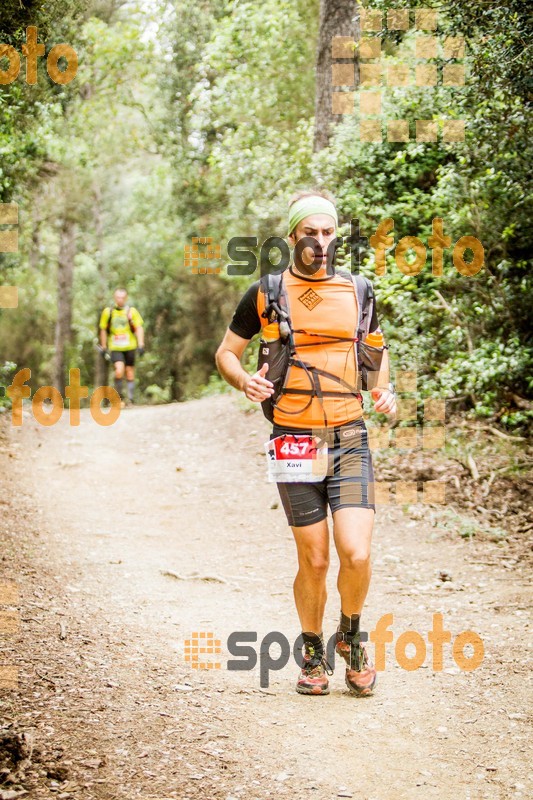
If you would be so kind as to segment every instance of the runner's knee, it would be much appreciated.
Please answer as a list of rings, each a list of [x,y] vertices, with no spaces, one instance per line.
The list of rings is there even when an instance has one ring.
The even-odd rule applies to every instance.
[[[322,578],[326,576],[329,566],[329,557],[320,551],[309,550],[304,553],[300,553],[299,558],[300,568],[317,578]]]
[[[347,569],[356,570],[360,570],[367,569],[370,564],[370,548],[363,546],[362,547],[347,553],[343,553],[339,554],[341,566]]]

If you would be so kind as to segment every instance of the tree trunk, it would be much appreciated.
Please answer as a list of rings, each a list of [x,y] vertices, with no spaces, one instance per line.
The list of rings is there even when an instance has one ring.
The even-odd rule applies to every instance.
[[[359,84],[358,51],[354,52],[353,58],[338,58],[332,59],[332,42],[334,37],[341,36],[348,36],[358,43],[360,36],[360,27],[358,5],[352,0],[320,0],[320,10],[319,33],[317,49],[316,72],[315,130],[314,141],[314,148],[315,152],[328,146],[333,129],[333,125],[342,119],[342,115],[332,114],[332,63],[355,63],[355,87]]]
[[[180,373],[177,367],[173,366],[170,370],[171,384],[170,388],[171,400],[174,401],[181,401],[183,398],[183,394],[182,383],[180,377]]]
[[[39,267],[41,240],[41,226],[42,220],[40,210],[40,197],[38,193],[36,193],[34,198],[31,218],[32,230],[31,240],[28,260],[32,271],[36,272]]]
[[[58,260],[58,274],[57,278],[58,294],[57,306],[58,310],[55,334],[55,356],[54,383],[60,392],[64,393],[66,374],[67,350],[71,341],[72,333],[71,325],[72,317],[74,257],[76,252],[76,225],[72,220],[65,218],[62,225]]]
[[[107,293],[106,270],[103,257],[104,239],[104,229],[102,209],[102,197],[101,188],[98,184],[94,184],[94,219],[96,238],[96,248],[97,252],[95,257],[97,265],[98,275],[98,290],[97,294],[98,308],[97,314],[98,318],[95,322],[98,323],[101,312],[107,301]],[[100,352],[96,351],[95,353],[94,386],[97,387],[103,386],[108,384],[108,364]]]

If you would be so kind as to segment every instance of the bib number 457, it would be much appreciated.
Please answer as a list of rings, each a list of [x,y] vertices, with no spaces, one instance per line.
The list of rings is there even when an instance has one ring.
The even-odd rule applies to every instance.
[[[302,441],[291,442],[285,441],[279,447],[279,454],[287,456],[312,457],[312,441],[309,439]]]

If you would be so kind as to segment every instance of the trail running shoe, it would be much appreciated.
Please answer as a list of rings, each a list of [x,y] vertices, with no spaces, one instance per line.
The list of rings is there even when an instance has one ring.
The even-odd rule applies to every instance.
[[[327,676],[334,674],[324,655],[323,646],[315,646],[309,643],[304,643],[303,652],[303,665],[296,686],[297,693],[316,695],[324,695],[329,694],[329,681]]]
[[[369,660],[365,647],[360,643],[358,635],[343,634],[341,631],[337,631],[337,636],[336,653],[342,657],[347,664],[345,678],[346,684],[349,690],[358,697],[362,697],[371,696],[376,683],[376,670]]]

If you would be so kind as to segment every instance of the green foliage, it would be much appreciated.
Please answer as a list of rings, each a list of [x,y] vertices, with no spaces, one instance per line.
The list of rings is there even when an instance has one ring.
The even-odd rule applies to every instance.
[[[17,364],[7,361],[0,365],[0,385],[5,387],[11,383],[11,380],[16,371]],[[3,397],[0,394],[0,409],[9,407],[11,402],[4,393]]]
[[[508,535],[505,530],[497,526],[492,526],[485,522],[481,522],[473,518],[463,514],[459,514],[452,510],[446,510],[437,516],[439,524],[444,528],[448,530],[464,539],[470,540],[475,537],[489,540],[500,544],[506,541]]]
[[[418,275],[402,275],[389,250],[387,275],[376,276],[373,252],[368,250],[364,268],[374,281],[384,328],[391,347],[393,366],[418,369],[420,394],[453,398],[480,417],[492,417],[509,426],[526,426],[531,414],[508,407],[510,395],[531,396],[532,341],[528,315],[532,292],[530,263],[526,260],[531,231],[531,202],[526,178],[531,155],[523,82],[517,78],[515,67],[500,70],[499,61],[512,52],[519,64],[524,62],[524,38],[527,24],[525,7],[514,2],[510,16],[503,8],[484,8],[481,14],[468,3],[453,4],[453,9],[439,6],[439,28],[442,33],[467,36],[467,73],[471,76],[464,90],[407,88],[384,92],[384,119],[410,119],[412,140],[415,119],[464,118],[466,123],[466,142],[450,144],[391,143],[371,144],[359,140],[357,120],[350,116],[339,125],[329,148],[315,158],[314,177],[335,188],[343,218],[358,217],[363,234],[372,234],[379,219],[394,218],[395,245],[404,235],[419,237],[427,248],[433,217],[444,219],[444,234],[452,237],[452,247],[461,236],[474,236],[483,243],[485,263],[481,272],[471,277],[460,275],[452,264],[451,251],[446,251],[443,277],[432,276],[429,249],[427,264]],[[413,66],[413,32],[385,36],[385,63],[408,62]],[[385,10],[398,4],[377,2]]]
[[[371,236],[380,220],[393,217],[395,244],[404,236],[417,236],[427,249],[427,263],[418,275],[403,275],[389,250],[386,275],[376,277],[373,250],[363,252],[363,272],[374,279],[382,324],[391,347],[393,368],[417,368],[421,397],[438,395],[454,400],[453,408],[525,429],[531,416],[511,398],[531,396],[530,268],[531,206],[527,166],[531,159],[527,101],[530,85],[525,68],[531,29],[526,3],[456,2],[439,5],[439,35],[466,36],[467,83],[463,89],[403,87],[384,91],[383,120],[410,119],[411,142],[372,144],[360,141],[358,116],[348,116],[337,126],[328,149],[312,154],[319,0],[198,0],[161,0],[151,5],[105,1],[8,2],[3,3],[1,40],[20,49],[26,24],[38,24],[41,42],[69,41],[79,54],[79,76],[67,87],[52,85],[41,66],[38,85],[30,88],[21,80],[0,89],[0,202],[15,201],[20,205],[20,254],[0,256],[0,281],[20,287],[20,308],[0,312],[0,362],[9,358],[32,369],[32,383],[51,382],[57,300],[56,276],[61,220],[71,217],[77,224],[72,336],[68,351],[70,366],[80,366],[83,382],[91,386],[97,353],[94,348],[97,318],[117,285],[125,285],[146,322],[147,354],[138,367],[140,389],[153,402],[183,399],[220,388],[213,357],[238,299],[250,279],[194,274],[184,264],[184,248],[194,236],[211,236],[222,248],[221,266],[228,263],[225,244],[233,236],[256,236],[260,245],[270,235],[284,235],[287,199],[295,189],[322,183],[336,194],[342,223],[358,217],[363,235]],[[446,249],[443,277],[432,276],[429,242],[434,217],[441,217],[452,245],[465,234],[479,238],[485,250],[485,267],[473,278],[458,274]],[[413,140],[415,119],[464,118],[467,132],[464,143],[421,144]],[[408,61],[414,69],[414,31],[387,33],[383,48],[385,65]],[[406,7],[400,0],[372,0],[371,7]],[[256,345],[247,354],[246,369],[255,368]]]
[[[25,59],[21,57],[21,69],[18,77],[12,84],[0,86],[0,202],[11,202],[19,199],[26,185],[34,186],[39,177],[39,170],[46,157],[45,133],[48,128],[48,105],[54,103],[58,98],[70,96],[70,89],[52,84],[47,74],[45,57],[38,58],[37,85],[28,85],[25,81]],[[86,8],[88,0],[55,0],[45,3],[40,0],[29,0],[23,3],[18,0],[3,0],[0,18],[0,43],[12,45],[19,54],[26,39],[26,27],[34,26],[38,27],[38,41],[46,45],[46,54],[55,43],[72,42],[74,35],[74,21]]]

